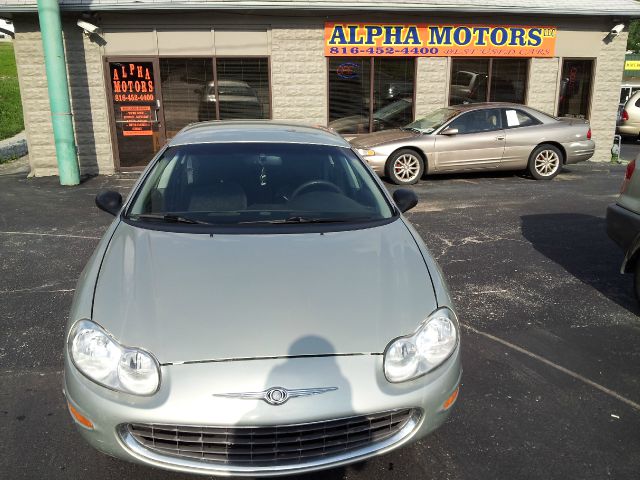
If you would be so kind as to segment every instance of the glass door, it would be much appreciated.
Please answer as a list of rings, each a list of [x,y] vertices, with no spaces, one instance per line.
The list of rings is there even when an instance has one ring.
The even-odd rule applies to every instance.
[[[131,170],[140,169],[148,164],[165,142],[160,86],[158,79],[159,69],[157,59],[129,58],[109,58],[107,62],[109,77],[110,100],[112,111],[112,134],[118,170]]]

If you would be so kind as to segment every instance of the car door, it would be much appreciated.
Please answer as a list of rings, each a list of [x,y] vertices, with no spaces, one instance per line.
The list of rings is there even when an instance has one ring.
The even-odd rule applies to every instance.
[[[544,136],[542,131],[545,127],[540,121],[521,109],[515,108],[502,108],[502,118],[506,138],[504,152],[500,168],[509,169],[523,169],[527,167],[530,155],[534,148],[540,143]]]
[[[505,133],[502,127],[502,118],[499,108],[485,108],[463,113],[450,122],[446,129],[457,129],[458,133],[454,135],[445,135],[441,133],[436,136],[434,148],[435,152],[434,158],[437,171],[452,171],[497,168],[502,159],[505,143]]]

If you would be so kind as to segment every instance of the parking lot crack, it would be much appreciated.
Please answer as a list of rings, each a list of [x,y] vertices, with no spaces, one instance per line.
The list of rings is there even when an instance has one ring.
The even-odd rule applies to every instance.
[[[546,365],[570,376],[575,379],[580,381],[602,392],[603,393],[624,403],[637,411],[640,411],[640,404],[629,399],[612,390],[589,379],[575,372],[553,362],[543,357],[491,334],[479,330],[466,324],[460,324],[467,330],[501,344],[506,347],[513,350],[530,357]]]

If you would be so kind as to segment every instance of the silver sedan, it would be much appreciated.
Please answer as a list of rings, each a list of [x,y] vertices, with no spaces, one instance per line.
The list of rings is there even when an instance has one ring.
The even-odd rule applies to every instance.
[[[587,121],[579,119],[556,118],[524,105],[505,103],[485,103],[455,106],[439,109],[403,128],[378,132],[350,139],[353,145],[378,175],[387,177],[396,184],[414,184],[425,174],[433,174],[489,170],[527,170],[535,179],[550,180],[558,174],[564,164],[576,163],[591,158],[595,150],[595,144],[591,139],[591,130]]]
[[[366,459],[422,438],[445,422],[457,398],[461,374],[459,322],[440,270],[421,239],[402,214],[417,204],[413,191],[400,189],[391,196],[342,137],[322,129],[258,122],[199,123],[178,133],[150,164],[126,201],[114,191],[98,194],[96,205],[116,216],[80,277],[66,330],[65,365],[65,393],[70,414],[84,438],[97,449],[115,457],[165,469],[210,475],[269,476],[320,470]]]

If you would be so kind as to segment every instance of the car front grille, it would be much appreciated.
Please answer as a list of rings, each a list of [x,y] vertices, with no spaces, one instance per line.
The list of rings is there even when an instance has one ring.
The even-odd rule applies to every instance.
[[[150,424],[129,424],[124,426],[123,433],[128,433],[143,449],[166,456],[188,459],[225,466],[254,467],[299,464],[325,460],[351,453],[357,454],[365,451],[375,451],[375,446],[386,443],[408,426],[415,427],[419,418],[418,410],[402,409],[367,415],[363,415],[304,424],[250,427],[210,427]]]

